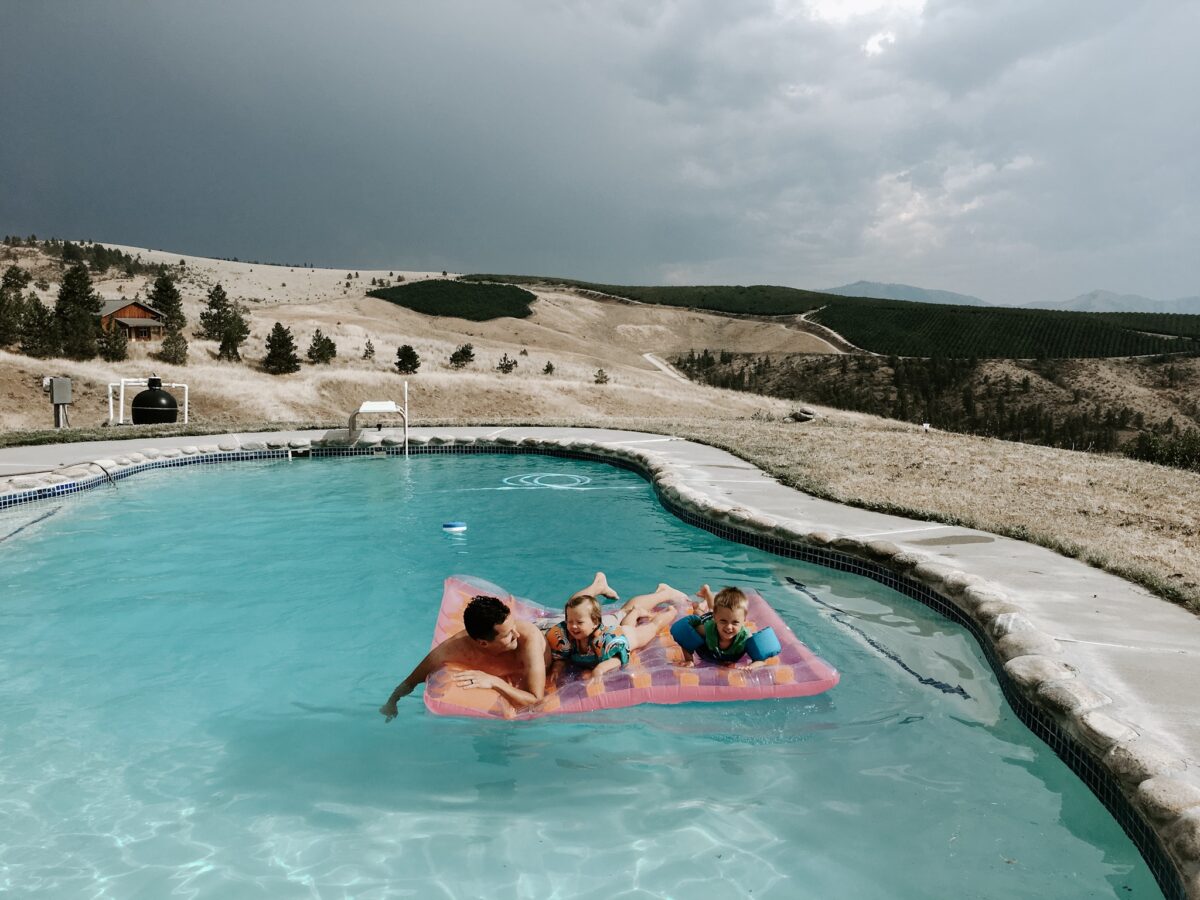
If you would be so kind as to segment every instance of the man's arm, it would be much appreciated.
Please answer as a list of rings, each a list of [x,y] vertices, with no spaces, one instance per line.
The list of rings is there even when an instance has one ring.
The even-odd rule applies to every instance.
[[[493,689],[509,700],[513,706],[519,709],[539,702],[542,698],[529,691],[523,690],[513,685],[502,677],[476,670],[455,673],[454,679],[457,686],[469,689]],[[544,687],[544,668],[543,670],[543,689]]]
[[[530,703],[540,702],[545,695],[546,677],[546,663],[549,652],[545,636],[535,625],[523,623],[523,638],[520,650],[522,658],[522,667],[525,674],[525,684],[532,699]]]
[[[431,650],[418,665],[393,691],[387,701],[379,710],[385,717],[386,722],[395,718],[398,712],[397,706],[398,700],[410,694],[418,684],[423,683],[431,672],[442,664],[444,653],[443,648],[452,638]]]
[[[547,650],[545,638],[533,624],[523,623],[519,650],[524,683],[528,689],[524,690],[498,676],[479,671],[460,672],[455,675],[455,682],[460,687],[484,689],[489,688],[497,691],[519,709],[539,702],[544,698],[546,679],[546,658]]]

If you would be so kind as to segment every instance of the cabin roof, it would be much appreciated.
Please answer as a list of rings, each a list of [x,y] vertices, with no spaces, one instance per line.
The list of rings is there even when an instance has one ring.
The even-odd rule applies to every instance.
[[[137,306],[150,312],[156,317],[161,319],[163,315],[160,311],[139,300],[123,299],[118,299],[114,300],[104,300],[99,315],[103,317],[111,315],[119,310],[123,309],[130,306]]]

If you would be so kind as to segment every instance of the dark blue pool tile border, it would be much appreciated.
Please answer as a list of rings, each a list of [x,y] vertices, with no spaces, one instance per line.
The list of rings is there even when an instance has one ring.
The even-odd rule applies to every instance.
[[[212,453],[199,453],[174,457],[153,459],[123,467],[118,470],[66,481],[61,483],[0,496],[0,510],[33,502],[56,499],[119,481],[137,473],[154,469],[180,467],[184,466],[288,457],[288,449],[255,451],[224,451]],[[88,463],[81,463],[77,467],[85,467]]]
[[[1023,724],[1069,766],[1113,816],[1136,846],[1168,900],[1188,900],[1183,879],[1164,848],[1159,836],[1136,810],[1115,779],[1090,752],[1060,727],[1055,720],[1025,696],[1005,670],[992,642],[976,621],[944,597],[922,583],[903,577],[884,567],[834,550],[816,548],[742,531],[697,515],[684,509],[656,491],[663,506],[686,523],[707,531],[725,540],[749,546],[777,555],[869,578],[916,600],[967,630],[979,645],[995,675],[1007,702]]]
[[[678,505],[655,487],[656,496],[664,508],[681,520],[721,538],[781,556],[865,577],[917,600],[967,630],[980,646],[1011,708],[1027,728],[1067,764],[1110,812],[1139,850],[1167,900],[1188,900],[1182,877],[1170,859],[1157,834],[1136,811],[1114,777],[1092,755],[1058,725],[1055,720],[1025,697],[1005,670],[992,642],[975,621],[951,602],[927,586],[876,564],[835,550],[813,547],[753,533],[703,517]],[[101,474],[0,497],[0,510],[27,503],[55,499],[108,484],[147,470],[204,464],[308,457],[403,456],[403,446],[377,446],[361,447],[322,447],[204,452],[135,463],[111,474]],[[551,456],[603,463],[634,472],[649,481],[647,472],[636,462],[585,451],[551,447],[486,443],[482,444],[410,444],[409,455],[519,454]]]

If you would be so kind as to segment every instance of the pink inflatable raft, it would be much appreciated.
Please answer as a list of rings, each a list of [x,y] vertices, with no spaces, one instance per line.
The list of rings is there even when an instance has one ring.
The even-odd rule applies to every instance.
[[[752,671],[714,665],[697,659],[696,667],[681,667],[682,653],[665,627],[650,643],[632,654],[628,665],[591,682],[569,671],[559,684],[548,684],[543,702],[519,711],[495,691],[457,688],[452,681],[453,670],[441,669],[428,678],[424,695],[426,705],[434,714],[506,719],[520,719],[631,706],[642,703],[664,704],[765,699],[808,696],[827,691],[838,683],[840,673],[801,643],[770,606],[754,591],[746,591],[750,599],[747,626],[752,632],[772,626],[783,650],[763,667]],[[481,579],[460,575],[447,578],[433,640],[435,646],[463,628],[462,613],[471,597],[482,594],[502,599],[519,619],[547,626],[562,619],[562,609],[551,610],[512,595]],[[691,610],[678,610],[681,616]]]

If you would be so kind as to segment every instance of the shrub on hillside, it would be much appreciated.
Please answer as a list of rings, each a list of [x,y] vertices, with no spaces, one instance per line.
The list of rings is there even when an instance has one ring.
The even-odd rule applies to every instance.
[[[497,371],[506,374],[510,374],[518,366],[518,362],[504,353],[501,358],[496,367]]]
[[[449,362],[452,368],[461,369],[475,360],[472,344],[468,344],[461,345],[449,356]]]
[[[399,347],[396,356],[395,366],[399,374],[413,374],[417,372],[420,366],[420,359],[419,355],[412,346],[407,344]]]

